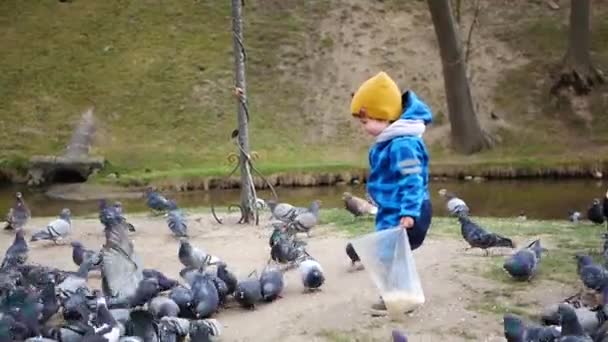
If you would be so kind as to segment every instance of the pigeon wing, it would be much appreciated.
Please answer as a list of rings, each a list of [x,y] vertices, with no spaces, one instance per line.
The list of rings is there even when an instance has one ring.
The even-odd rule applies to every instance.
[[[124,224],[119,224],[106,229],[106,244],[102,247],[101,256],[103,261],[102,270],[102,283],[105,294],[114,297],[125,298],[134,295],[137,287],[139,283],[143,278],[141,261],[135,252],[132,242],[128,239],[127,228]]]

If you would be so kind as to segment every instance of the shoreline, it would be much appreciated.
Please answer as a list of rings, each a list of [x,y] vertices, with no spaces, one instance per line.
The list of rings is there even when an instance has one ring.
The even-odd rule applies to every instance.
[[[608,160],[587,160],[547,161],[529,158],[513,161],[496,161],[446,162],[430,163],[429,174],[433,181],[452,180],[470,180],[483,181],[487,180],[550,179],[601,179],[608,170]],[[187,169],[118,175],[114,173],[96,175],[85,184],[125,188],[141,188],[151,184],[160,190],[185,191],[240,188],[240,179],[238,173],[227,179],[228,169]],[[274,187],[304,187],[327,186],[364,183],[367,179],[368,171],[366,167],[355,165],[326,165],[292,167],[288,166],[260,168],[268,182]],[[27,172],[22,168],[0,168],[0,185],[24,185],[27,181]],[[267,189],[268,185],[261,177],[254,175],[254,182],[257,189]]]

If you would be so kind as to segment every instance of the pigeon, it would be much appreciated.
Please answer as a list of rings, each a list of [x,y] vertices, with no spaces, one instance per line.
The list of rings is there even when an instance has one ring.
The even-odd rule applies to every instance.
[[[188,288],[180,285],[173,288],[169,294],[169,298],[175,302],[178,306],[180,310],[180,315],[185,315],[192,312],[194,301],[192,291]]]
[[[72,252],[72,259],[74,263],[78,266],[80,266],[84,260],[92,260],[93,269],[101,269],[101,265],[102,261],[100,253],[92,250],[86,249],[84,247],[79,241],[72,241],[71,245],[73,249]]]
[[[146,203],[149,208],[156,212],[163,212],[169,209],[171,205],[169,200],[165,197],[158,193],[159,192],[154,191],[152,187],[148,187],[145,192],[146,198]]]
[[[448,213],[452,216],[469,216],[470,211],[466,203],[461,199],[457,197],[454,193],[449,192],[445,189],[440,189],[439,194],[444,198],[446,202],[446,206]]]
[[[287,263],[293,263],[304,254],[304,245],[295,240],[288,238],[290,237],[282,236],[275,243],[271,248],[270,255],[271,253],[271,260],[284,264]]]
[[[167,223],[169,228],[175,236],[180,237],[188,237],[187,231],[187,227],[185,218],[181,210],[176,209],[169,211],[167,218]]]
[[[15,230],[23,228],[28,221],[31,217],[31,213],[26,204],[20,191],[15,194],[16,200],[14,204],[10,209],[6,217],[6,224],[4,228],[6,230]]]
[[[515,248],[515,246],[511,239],[499,235],[494,233],[488,232],[470,220],[470,218],[465,216],[459,216],[459,220],[461,224],[461,233],[464,239],[468,242],[470,247],[466,249],[477,248],[483,249],[488,256],[488,248],[497,247],[504,247]]]
[[[578,319],[575,311],[573,307],[568,304],[559,304],[558,311],[560,316],[561,336],[560,341],[583,342],[592,342],[592,340],[584,331]],[[567,337],[568,339],[563,338]]]
[[[581,254],[576,254],[575,257],[577,261],[577,272],[581,280],[586,287],[596,291],[600,291],[608,282],[608,272],[605,268],[600,265],[594,264],[593,260],[590,256]]]
[[[88,301],[87,296],[88,289],[84,288],[79,288],[74,292],[69,295],[66,299],[62,301],[63,312],[63,316],[65,320],[79,321],[82,320],[87,321],[89,316],[90,312],[87,302]]]
[[[197,269],[202,267],[208,254],[198,248],[192,246],[190,242],[185,238],[180,238],[180,246],[178,252],[178,257],[181,263],[187,268],[193,268]]]
[[[608,196],[608,191],[606,191],[605,195],[602,201],[602,212],[604,217],[608,218]],[[607,220],[607,230],[608,228],[608,219]]]
[[[530,280],[535,275],[540,262],[543,249],[541,246],[539,238],[524,248],[518,251],[507,259],[502,266],[511,276],[517,280]]]
[[[105,231],[106,241],[102,248],[101,252],[103,261],[102,268],[102,288],[106,296],[111,297],[115,297],[123,300],[134,295],[138,285],[143,278],[143,269],[140,258],[135,252],[133,244],[129,239],[127,229],[124,225],[109,226]]]
[[[346,253],[349,258],[350,258],[351,262],[351,266],[353,266],[353,268],[356,264],[361,262],[359,255],[356,252],[352,244],[353,243],[348,242],[346,246]]]
[[[284,287],[284,283],[283,274],[278,268],[268,265],[263,271],[261,275],[259,280],[261,288],[262,298],[265,302],[270,302],[280,297],[280,295]]]
[[[520,317],[512,314],[505,314],[503,318],[504,330],[504,335],[508,342],[520,342],[535,341],[539,342],[544,341],[550,342],[551,341],[558,341],[561,334],[558,328],[551,326],[543,326],[528,324],[523,321]]]
[[[237,287],[238,281],[236,276],[227,269],[227,267],[226,263],[222,262],[221,262],[217,264],[217,277],[221,279],[226,284],[227,288],[228,294],[233,294],[235,291]]]
[[[129,228],[127,229],[131,232],[135,232],[136,230],[133,224],[129,223],[124,216],[124,210],[121,202],[119,201],[115,201],[113,205],[114,209],[117,213],[119,216],[120,221],[124,223]]]
[[[158,330],[158,326],[155,319],[153,315],[150,311],[142,309],[135,309],[131,310],[129,320],[125,328],[127,335],[132,336],[136,336],[140,338],[144,341],[159,341]]]
[[[192,342],[204,342],[211,341],[213,337],[217,337],[221,336],[222,332],[222,325],[217,320],[213,319],[205,319],[203,320],[194,320],[190,322],[189,333],[189,340]]]
[[[96,312],[93,331],[88,332],[83,341],[99,341],[92,338],[94,336],[98,338],[103,337],[108,342],[118,342],[120,337],[120,330],[118,322],[115,319],[110,313],[107,307],[106,300],[103,296],[99,296],[96,301]],[[88,336],[91,339],[87,339]]]
[[[161,296],[157,296],[152,299],[149,304],[149,309],[156,319],[159,319],[166,316],[171,317],[177,317],[179,313],[180,309],[178,305],[171,299],[166,297]]]
[[[29,248],[26,241],[24,237],[24,230],[19,228],[16,232],[15,237],[13,243],[7,250],[1,266],[0,267],[2,270],[9,267],[25,264],[28,258]]]
[[[207,318],[213,315],[218,310],[219,304],[219,295],[216,287],[211,277],[211,275],[203,273],[199,273],[194,276],[191,284],[191,288],[195,305],[195,313],[198,318]]]
[[[134,307],[137,306],[142,306],[149,302],[153,298],[157,296],[160,291],[159,283],[157,278],[151,277],[153,278],[145,278],[140,281],[134,294],[129,301],[130,306]]]
[[[310,257],[300,262],[299,266],[299,270],[305,290],[316,290],[320,288],[325,281],[325,277],[323,273],[323,270],[319,262]]]
[[[271,224],[273,228],[273,230],[269,238],[269,245],[272,249],[273,246],[279,239],[287,234],[287,226],[288,225],[283,222],[280,221],[276,222],[271,222]]]
[[[599,199],[594,199],[592,203],[592,206],[588,209],[587,214],[587,218],[592,222],[596,224],[603,224],[605,220],[602,204],[601,206]]]
[[[79,291],[88,290],[87,280],[88,278],[88,274],[92,266],[92,260],[85,260],[80,265],[77,272],[66,272],[66,277],[62,281],[57,284],[57,289],[59,294],[63,297],[68,297]]]
[[[176,317],[170,317],[166,316],[161,318],[158,324],[159,329],[160,341],[165,342],[171,342],[184,341],[186,336],[190,333],[190,321],[187,319]]]
[[[319,219],[319,211],[321,202],[317,200],[318,201],[313,201],[309,209],[306,211],[298,213],[288,225],[289,228],[294,230],[298,232],[305,232],[310,238],[310,230],[318,223]]]
[[[577,223],[580,221],[581,217],[581,213],[577,211],[570,210],[568,213],[568,219],[570,222]]]
[[[226,299],[229,293],[229,290],[227,284],[221,279],[215,275],[211,275],[211,280],[213,283],[218,293],[219,303],[219,305],[224,305],[226,301]]]
[[[238,303],[244,308],[251,309],[255,309],[255,305],[262,300],[262,290],[261,285],[259,279],[252,277],[250,277],[247,279],[239,282],[235,291],[235,298]]]
[[[286,203],[278,203],[273,200],[269,200],[266,202],[271,212],[271,218],[279,220],[286,223],[290,222],[293,218],[296,211],[295,207],[293,205]]]
[[[166,276],[161,272],[154,269],[143,269],[142,273],[144,278],[156,278],[161,292],[170,290],[174,287],[179,285],[179,282],[177,280],[171,279]]]
[[[49,281],[43,288],[40,294],[40,299],[43,306],[42,311],[42,315],[41,322],[45,322],[49,320],[53,315],[57,313],[59,309],[59,305],[56,292],[55,285],[54,281]]]
[[[61,211],[58,219],[52,221],[44,228],[36,233],[32,235],[30,241],[50,240],[56,243],[64,238],[68,236],[71,231],[71,213],[69,209],[65,208]]]
[[[345,209],[351,213],[355,217],[366,215],[376,215],[378,210],[377,207],[366,200],[353,195],[348,192],[344,192],[342,198],[345,205]]]
[[[396,329],[392,331],[392,341],[395,342],[408,342],[406,335],[402,332]]]

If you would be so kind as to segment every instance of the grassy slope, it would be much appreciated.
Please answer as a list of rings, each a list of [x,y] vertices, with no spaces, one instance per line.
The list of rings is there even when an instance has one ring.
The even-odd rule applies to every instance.
[[[232,81],[232,47],[229,3],[206,0],[186,2],[174,0],[135,2],[122,1],[104,2],[77,1],[66,4],[53,0],[30,2],[10,0],[0,3],[0,39],[4,54],[0,62],[0,117],[4,118],[0,131],[0,166],[20,164],[33,154],[56,153],[62,149],[80,112],[93,101],[102,122],[97,152],[108,157],[111,164],[106,172],[119,171],[139,178],[172,177],[182,175],[213,175],[227,171],[226,155],[235,150],[228,136],[236,124],[234,99],[231,95]],[[278,68],[302,61],[303,38],[316,39],[315,22],[327,7],[327,1],[275,1],[249,0],[246,9],[246,40],[248,56],[248,81],[252,122],[252,145],[260,154],[262,168],[266,173],[299,167],[308,170],[347,168],[351,165],[364,165],[365,157],[345,157],[340,147],[310,145],[306,114],[300,111],[299,102],[305,90],[303,85],[293,81]],[[596,114],[590,132],[584,131],[568,113],[557,112],[546,101],[546,84],[537,81],[545,78],[548,62],[558,60],[564,50],[563,10],[547,12],[522,21],[513,29],[505,30],[500,38],[513,44],[530,59],[530,63],[504,76],[496,96],[497,112],[507,112],[515,125],[526,129],[500,132],[503,142],[494,150],[471,157],[454,157],[449,150],[433,147],[433,162],[505,164],[513,162],[523,165],[555,164],[579,154],[581,144],[606,141],[606,123]],[[608,17],[598,13],[594,25],[594,57],[600,65],[608,59],[608,42],[599,38],[608,32]],[[593,97],[591,111],[598,115],[605,106],[600,97]],[[573,121],[574,125],[565,133],[564,126]],[[347,146],[338,137],[335,146]],[[337,162],[334,153],[342,157]]]

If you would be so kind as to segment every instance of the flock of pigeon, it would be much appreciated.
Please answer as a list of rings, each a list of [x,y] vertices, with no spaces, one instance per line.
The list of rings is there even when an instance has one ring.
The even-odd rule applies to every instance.
[[[177,256],[184,268],[179,272],[182,282],[168,277],[156,270],[144,268],[129,237],[137,229],[125,219],[121,203],[108,204],[105,199],[99,202],[99,220],[104,229],[105,243],[100,250],[87,249],[80,241],[71,241],[72,259],[78,270],[70,271],[28,263],[28,242],[25,237],[25,227],[31,215],[21,193],[17,193],[15,203],[7,215],[5,231],[14,231],[14,241],[7,251],[0,267],[0,342],[9,341],[106,341],[110,342],[127,341],[163,342],[168,341],[209,341],[221,334],[222,326],[213,316],[222,309],[227,308],[231,299],[245,309],[255,309],[256,305],[280,298],[285,286],[284,273],[297,267],[306,291],[318,291],[325,281],[322,267],[306,250],[307,243],[297,237],[297,233],[305,233],[310,236],[310,230],[318,223],[320,202],[315,200],[309,208],[295,207],[285,203],[267,202],[273,217],[269,259],[259,274],[255,270],[245,279],[238,280],[223,260],[192,245],[188,238],[186,214],[171,200],[148,187],[146,191],[146,204],[155,214],[165,214],[169,231],[180,240]],[[36,243],[47,240],[57,244],[70,235],[72,228],[70,209],[63,209],[58,218],[48,223],[46,227],[32,234],[29,243]],[[87,286],[89,272],[101,272],[102,291]]]

